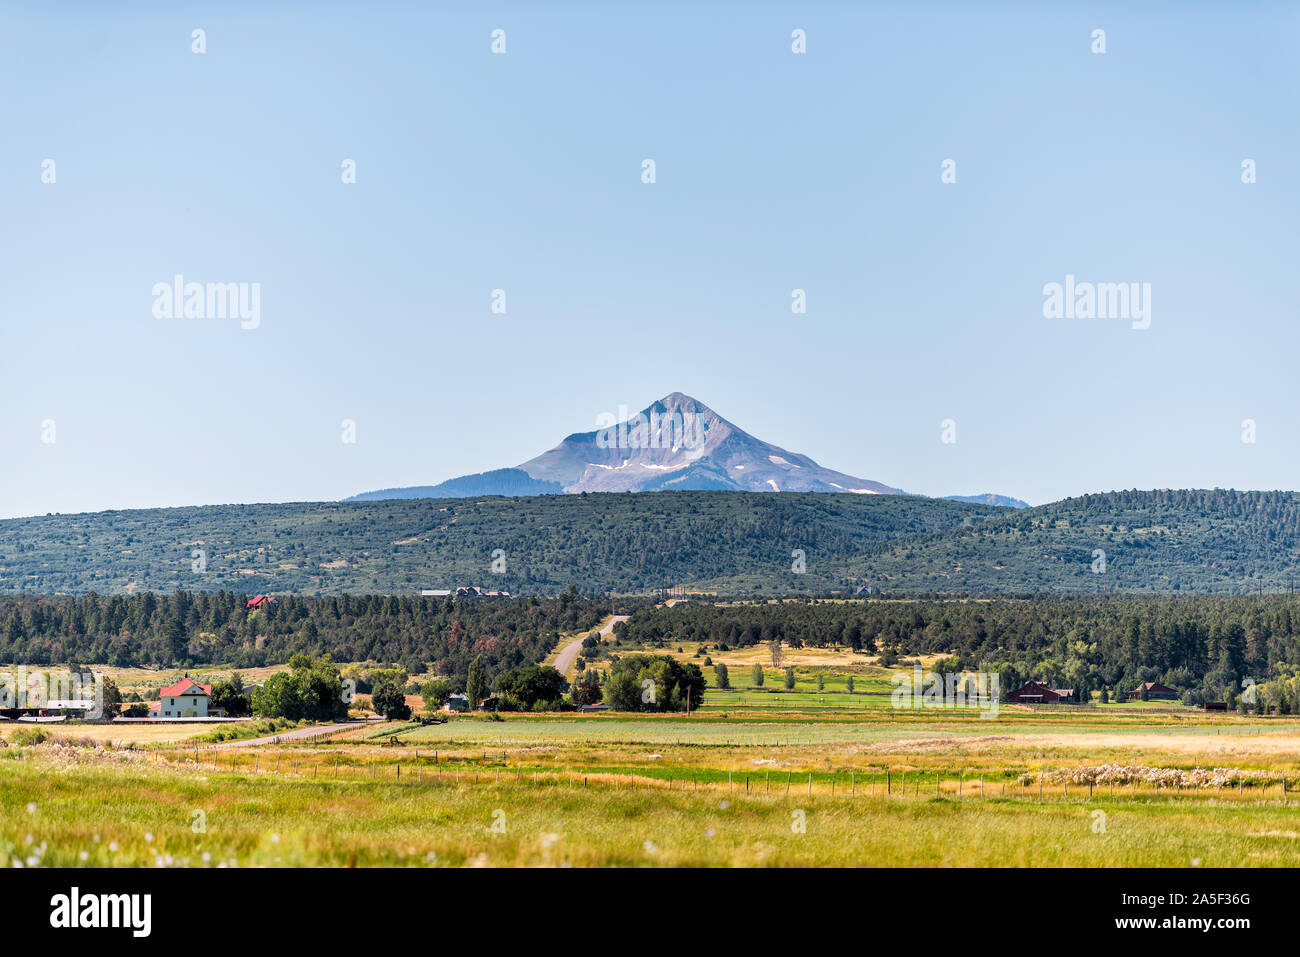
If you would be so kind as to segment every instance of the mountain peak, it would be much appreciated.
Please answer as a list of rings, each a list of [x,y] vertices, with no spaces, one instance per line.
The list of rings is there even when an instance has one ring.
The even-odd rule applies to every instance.
[[[564,493],[687,490],[719,490],[878,494],[904,494],[897,488],[826,468],[804,455],[764,442],[725,419],[696,397],[674,390],[634,414],[622,405],[617,415],[606,412],[598,417],[596,430],[571,434],[551,449],[514,467],[449,480],[438,485],[364,493],[356,499],[490,495],[527,495]]]
[[[674,391],[653,403],[645,411],[657,407],[671,411],[697,410],[703,412],[712,412],[704,403],[693,397],[678,391]]]
[[[596,430],[569,435],[553,448],[513,468],[455,480],[432,487],[434,495],[441,491],[469,494],[465,489],[472,487],[476,494],[541,494],[553,492],[695,490],[795,491],[899,494],[899,489],[824,468],[810,458],[757,439],[725,419],[697,398],[676,390],[631,415],[622,406],[618,415],[606,413],[598,417]]]

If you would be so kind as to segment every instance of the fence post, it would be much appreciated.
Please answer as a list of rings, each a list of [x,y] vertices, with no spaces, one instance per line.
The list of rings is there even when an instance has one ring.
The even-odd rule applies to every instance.
[[[788,772],[787,777],[787,781],[786,790],[785,792],[787,798],[789,794],[789,792],[792,772]]]
[[[810,773],[808,778],[807,793],[810,797],[811,794],[812,780],[812,774]]]

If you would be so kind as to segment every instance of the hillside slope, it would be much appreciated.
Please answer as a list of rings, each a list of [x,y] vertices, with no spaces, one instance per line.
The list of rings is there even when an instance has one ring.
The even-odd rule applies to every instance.
[[[1083,496],[1033,508],[1004,512],[987,522],[890,545],[861,563],[858,572],[888,591],[983,593],[1065,592],[1236,593],[1288,589],[1293,579],[1300,582],[1300,494],[1280,491],[1163,490],[1116,492]]]
[[[660,492],[636,494],[601,493],[484,499],[419,499],[348,503],[307,503],[216,506],[49,516],[0,521],[0,592],[65,593],[186,589],[315,594],[347,592],[398,593],[479,583],[517,593],[554,593],[574,583],[586,592],[626,593],[713,580],[773,591],[818,591],[837,586],[846,562],[896,538],[917,536],[997,514],[996,508],[905,496],[715,492]],[[807,574],[793,574],[795,548],[804,550]],[[504,554],[505,574],[489,573],[496,549]]]
[[[474,583],[525,594],[553,594],[573,583],[587,593],[631,593],[678,585],[727,594],[855,593],[870,586],[873,595],[1149,592],[1171,594],[1284,590],[1300,577],[1300,494],[1285,492],[1214,491],[1109,492],[1022,510],[907,496],[689,491],[203,507],[48,516],[0,522],[0,592],[65,593],[187,589],[315,594],[344,592],[405,593]],[[503,575],[489,572],[497,548],[506,561]]]

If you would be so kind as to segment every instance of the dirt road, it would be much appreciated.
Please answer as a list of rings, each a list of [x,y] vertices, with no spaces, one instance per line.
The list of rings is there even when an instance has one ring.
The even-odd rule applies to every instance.
[[[588,636],[584,635],[571,641],[562,648],[554,663],[554,667],[563,675],[567,676],[572,667],[581,649],[582,641]],[[627,620],[629,616],[623,615],[619,616],[611,616],[604,624],[599,631],[599,635],[603,638],[611,634],[616,623]]]

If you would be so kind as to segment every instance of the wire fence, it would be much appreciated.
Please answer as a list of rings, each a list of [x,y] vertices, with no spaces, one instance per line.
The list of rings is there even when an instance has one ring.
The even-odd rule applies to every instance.
[[[343,782],[376,782],[423,785],[598,788],[738,796],[853,798],[904,800],[929,799],[953,800],[1076,801],[1104,799],[1213,799],[1231,803],[1273,801],[1289,804],[1296,794],[1295,782],[1284,777],[1221,776],[1192,784],[1138,778],[1078,781],[1069,777],[1080,769],[1061,769],[988,777],[960,770],[870,769],[830,772],[799,771],[748,773],[702,769],[674,774],[591,768],[526,767],[521,764],[489,763],[485,752],[481,758],[444,756],[438,751],[414,754],[399,761],[325,753],[301,754],[286,750],[223,750],[211,746],[152,751],[152,764],[174,770]]]

